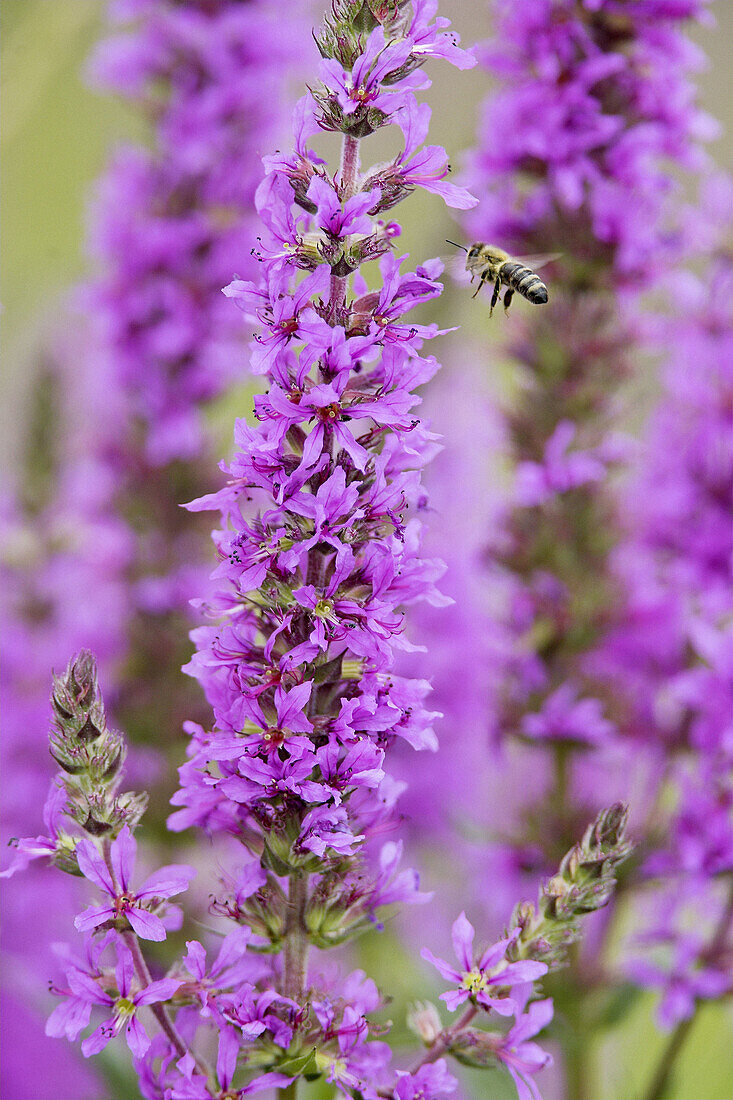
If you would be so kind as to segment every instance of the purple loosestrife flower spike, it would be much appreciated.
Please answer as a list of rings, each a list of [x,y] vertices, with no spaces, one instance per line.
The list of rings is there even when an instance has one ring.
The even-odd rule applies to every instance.
[[[332,55],[321,64],[322,84],[297,109],[295,152],[266,159],[267,176],[255,200],[265,222],[260,243],[261,280],[235,279],[224,292],[258,330],[250,350],[253,370],[266,377],[267,390],[255,398],[255,427],[238,424],[227,486],[191,507],[220,509],[223,523],[215,538],[220,559],[207,609],[221,623],[195,631],[196,653],[188,669],[202,683],[215,712],[212,733],[191,724],[191,757],[182,771],[172,828],[193,824],[240,839],[248,853],[241,875],[233,876],[214,905],[262,937],[237,989],[205,975],[200,949],[191,944],[188,965],[195,980],[183,994],[207,1005],[201,1025],[219,1030],[219,1085],[229,1089],[237,1063],[246,1064],[255,1045],[258,1066],[287,1080],[296,1074],[316,1075],[371,1096],[373,1076],[385,1074],[385,1050],[370,1040],[368,1016],[378,1005],[377,991],[345,981],[325,993],[332,1007],[313,1018],[307,1007],[322,995],[308,985],[307,947],[341,942],[372,919],[375,907],[398,899],[421,900],[415,875],[398,869],[399,846],[379,839],[393,824],[400,787],[384,769],[389,748],[400,735],[417,748],[434,748],[426,684],[394,673],[395,650],[405,647],[404,608],[417,600],[444,602],[435,586],[442,566],[420,557],[419,472],[434,451],[433,438],[416,416],[417,389],[439,366],[423,345],[439,332],[436,325],[409,325],[403,314],[441,293],[437,260],[404,274],[392,254],[399,227],[377,220],[381,189],[358,171],[358,140],[393,121],[411,134],[410,157],[424,133],[409,124],[416,90],[430,82],[419,70],[427,57],[444,55],[463,66],[471,63],[452,38],[443,44],[445,20],[433,25],[434,4],[418,4],[395,23],[392,4],[371,13],[362,29],[349,22],[351,7],[336,5],[334,15],[355,53],[346,66]],[[313,124],[345,135],[341,169],[332,176],[309,147]],[[170,1095],[197,1095],[205,1080],[193,1060],[184,1055],[168,1072]],[[384,287],[371,296],[357,267],[379,256]],[[435,149],[428,175],[435,184],[448,160]],[[475,201],[457,187],[445,196],[467,207]],[[91,914],[96,923],[109,915],[107,906]],[[122,905],[131,924],[137,908]],[[246,1093],[274,1078],[244,1085]],[[402,190],[419,185],[417,172]]]

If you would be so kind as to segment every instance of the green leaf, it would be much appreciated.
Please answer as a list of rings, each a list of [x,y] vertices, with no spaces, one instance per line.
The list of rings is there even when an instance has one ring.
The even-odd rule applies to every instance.
[[[297,1076],[301,1075],[306,1076],[310,1079],[320,1076],[320,1072],[317,1067],[316,1062],[316,1058],[317,1048],[313,1048],[304,1054],[290,1058],[283,1062],[279,1063],[276,1067],[278,1071],[288,1075]]]

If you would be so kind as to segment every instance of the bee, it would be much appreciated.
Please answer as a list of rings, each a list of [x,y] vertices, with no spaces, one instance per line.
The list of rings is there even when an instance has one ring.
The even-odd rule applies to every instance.
[[[502,285],[506,286],[503,303],[506,313],[516,292],[533,304],[545,304],[548,300],[547,287],[533,270],[498,247],[482,242],[476,242],[469,248],[452,241],[447,242],[467,252],[466,269],[471,274],[471,282],[478,275],[479,284],[473,298],[477,295],[485,283],[494,282],[490,308],[490,317],[498,301]],[[536,266],[549,262],[554,256],[537,259]]]

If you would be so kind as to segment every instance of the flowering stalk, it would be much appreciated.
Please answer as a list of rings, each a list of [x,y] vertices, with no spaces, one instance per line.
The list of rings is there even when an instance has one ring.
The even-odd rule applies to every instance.
[[[422,1034],[429,1050],[412,1072],[448,1052],[467,1065],[478,1067],[505,1066],[516,1083],[520,1100],[540,1096],[530,1076],[550,1061],[549,1056],[527,1041],[552,1020],[552,1000],[534,1002],[523,1015],[528,1000],[535,995],[520,983],[535,982],[548,972],[567,966],[569,946],[578,939],[580,919],[608,905],[616,883],[614,869],[627,858],[632,848],[626,836],[628,808],[619,803],[602,812],[587,829],[581,841],[565,855],[556,874],[542,887],[536,909],[530,902],[517,905],[504,940],[490,947],[475,964],[472,955],[473,929],[463,913],[453,927],[454,946],[464,969],[460,973],[425,949],[421,954],[435,965],[445,979],[459,982],[459,992],[441,995],[452,1011],[468,1000],[468,1006],[457,1023],[436,1033],[425,1028],[426,1010],[412,1019],[415,1030]],[[515,1013],[518,1022],[503,1036],[468,1026],[483,1006],[505,1015]],[[517,982],[518,988],[497,1002],[492,998],[491,992]]]
[[[644,462],[627,495],[627,541],[618,554],[617,569],[627,595],[604,651],[606,667],[629,684],[633,722],[666,758],[665,788],[675,794],[658,805],[643,867],[650,901],[628,948],[627,972],[636,983],[662,991],[658,1021],[673,1033],[647,1093],[654,1100],[662,1096],[700,1005],[730,995],[733,903],[733,775],[730,751],[730,717],[733,707],[733,679],[730,660],[733,539],[730,522],[733,455],[731,448],[731,268],[726,214],[731,196],[731,180],[711,175],[701,190],[703,214],[689,214],[691,244],[701,260],[701,276],[686,275],[687,308],[683,316],[662,326],[654,336],[665,356],[662,398],[648,426],[644,442]],[[659,954],[653,963],[639,955],[639,944]]]

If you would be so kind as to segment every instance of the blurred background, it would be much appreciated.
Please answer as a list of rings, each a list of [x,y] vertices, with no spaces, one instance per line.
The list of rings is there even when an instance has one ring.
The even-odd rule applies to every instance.
[[[2,143],[4,178],[1,201],[5,254],[0,280],[2,315],[3,394],[0,403],[0,463],[11,484],[26,430],[27,399],[42,358],[38,351],[76,324],[67,299],[77,281],[91,274],[84,247],[85,213],[94,181],[103,170],[113,145],[129,140],[145,143],[149,137],[138,111],[121,100],[95,93],[85,82],[84,66],[95,43],[107,29],[105,0],[2,0]],[[674,1095],[680,1100],[691,1096],[722,1100],[733,1097],[733,1064],[728,1013],[718,1007],[703,1011],[682,1061]],[[710,149],[720,164],[729,168],[733,151],[733,100],[730,82],[730,52],[733,45],[733,2],[720,0],[714,6],[718,27],[696,31],[696,39],[709,58],[709,68],[699,76],[702,105],[723,123],[723,135]],[[474,138],[477,105],[488,91],[486,74],[477,69],[457,79],[448,66],[436,66],[428,98],[436,114],[431,139],[446,146],[458,170],[462,151]],[[404,248],[414,259],[446,252],[445,237],[459,233],[442,204],[422,193],[400,208]],[[609,1067],[613,1061],[613,1044],[634,1035],[640,1061],[648,1063],[664,1041],[652,1022],[651,999],[643,1001],[604,1055]],[[482,0],[455,0],[445,8],[466,45],[482,39],[490,32]],[[490,339],[484,311],[473,306],[463,288],[449,287],[441,308],[460,321],[476,339]],[[232,419],[246,412],[247,396],[240,393],[235,401],[223,402],[212,413],[212,430],[218,434],[216,451],[224,455],[230,448]],[[382,943],[374,941],[374,947],[365,946],[365,963],[376,978],[392,976],[396,957],[386,957]],[[371,154],[376,160],[391,147],[389,134],[379,150],[379,137]],[[404,1000],[426,992],[407,980]],[[399,1017],[400,1004],[393,1006],[393,1016]]]

